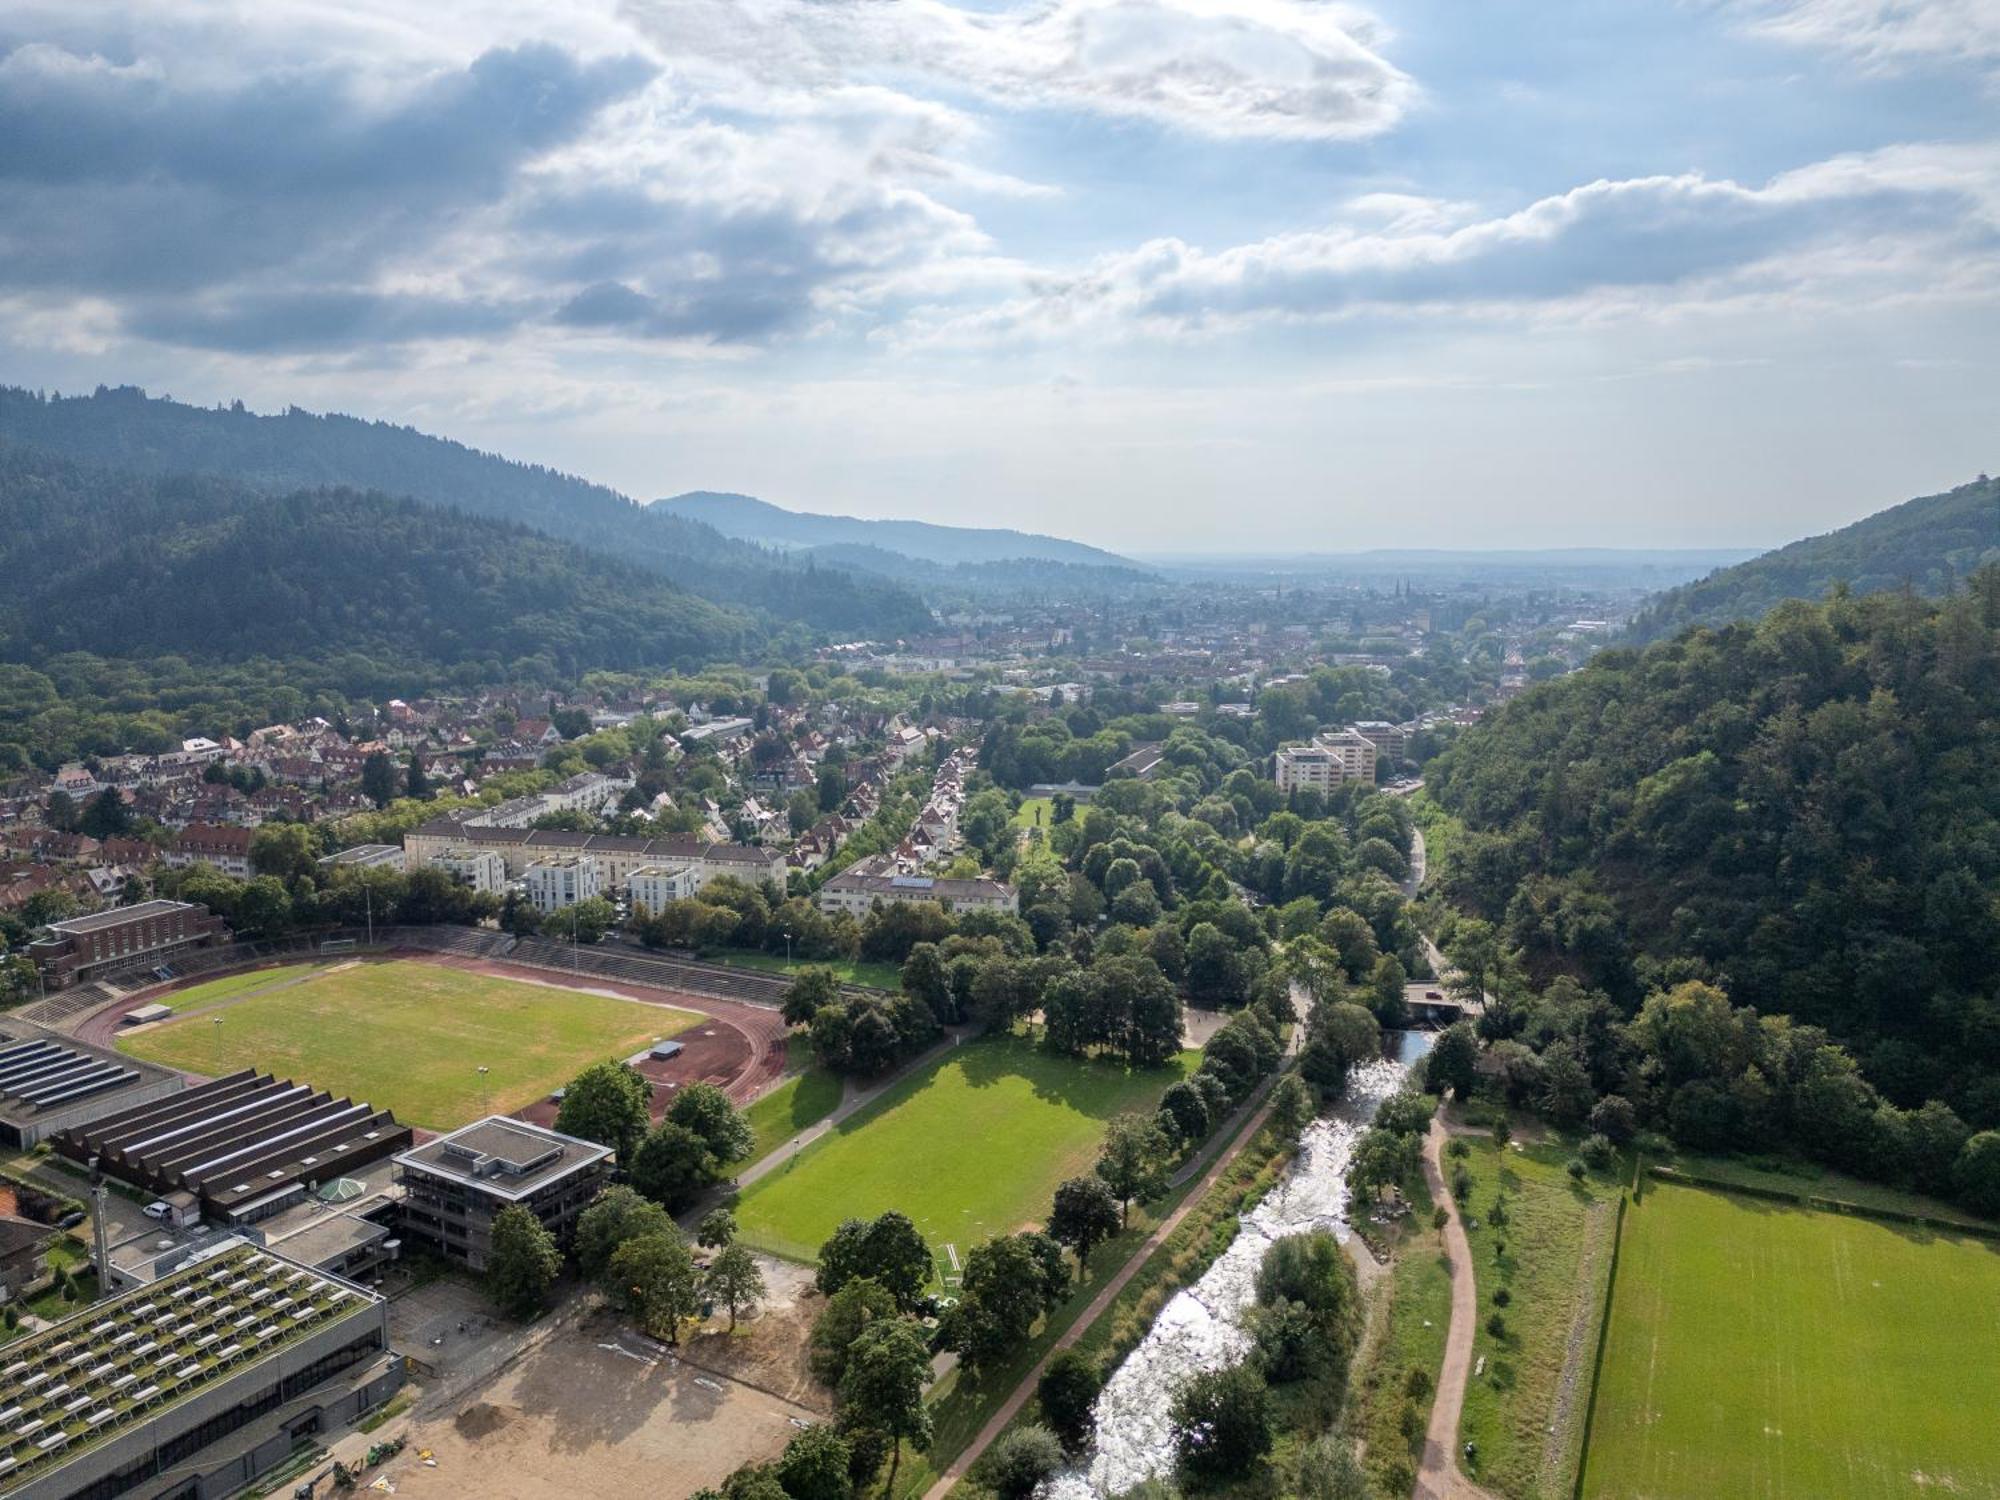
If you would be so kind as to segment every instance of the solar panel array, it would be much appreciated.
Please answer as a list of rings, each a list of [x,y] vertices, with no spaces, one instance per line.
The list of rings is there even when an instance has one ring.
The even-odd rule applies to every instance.
[[[88,1311],[0,1354],[0,1490],[65,1460],[75,1452],[189,1396],[192,1392],[350,1310],[363,1295],[247,1244]]]
[[[0,1099],[17,1099],[36,1109],[55,1108],[135,1081],[141,1076],[138,1070],[101,1056],[78,1050],[41,1038],[0,1044]]]

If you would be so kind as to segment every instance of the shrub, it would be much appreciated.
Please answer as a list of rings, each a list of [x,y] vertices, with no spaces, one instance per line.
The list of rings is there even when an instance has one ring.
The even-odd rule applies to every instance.
[[[1487,1332],[1495,1340],[1504,1340],[1507,1333],[1507,1324],[1503,1315],[1496,1311],[1488,1319],[1486,1325]]]
[[[1581,1143],[1580,1158],[1593,1170],[1604,1170],[1610,1168],[1616,1157],[1616,1146],[1606,1134],[1592,1133]]]
[[[1504,1285],[1496,1288],[1492,1294],[1492,1300],[1497,1307],[1505,1307],[1511,1303],[1511,1291]]]
[[[1032,1424],[1005,1433],[989,1447],[973,1467],[972,1477],[1004,1500],[1028,1500],[1040,1484],[1060,1469],[1064,1460],[1063,1448],[1055,1434],[1046,1427]]]
[[[1582,1182],[1587,1175],[1588,1169],[1584,1161],[1580,1158],[1573,1158],[1566,1163],[1566,1169],[1570,1178],[1575,1182]]]

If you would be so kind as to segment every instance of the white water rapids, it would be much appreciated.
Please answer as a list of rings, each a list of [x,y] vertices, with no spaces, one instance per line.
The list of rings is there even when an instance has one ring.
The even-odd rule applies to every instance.
[[[1250,1348],[1241,1322],[1254,1300],[1254,1278],[1267,1248],[1278,1238],[1313,1229],[1328,1229],[1344,1241],[1348,1238],[1346,1172],[1354,1143],[1381,1102],[1400,1088],[1410,1061],[1428,1047],[1430,1037],[1406,1033],[1402,1060],[1381,1060],[1354,1068],[1345,1094],[1332,1114],[1309,1125],[1301,1136],[1299,1154],[1281,1182],[1242,1222],[1238,1237],[1195,1284],[1179,1292],[1161,1311],[1148,1334],[1111,1376],[1097,1401],[1095,1437],[1084,1461],[1047,1482],[1038,1493],[1045,1500],[1098,1500],[1123,1493],[1149,1479],[1170,1475],[1173,1463],[1170,1418],[1176,1390],[1191,1374],[1231,1364]]]

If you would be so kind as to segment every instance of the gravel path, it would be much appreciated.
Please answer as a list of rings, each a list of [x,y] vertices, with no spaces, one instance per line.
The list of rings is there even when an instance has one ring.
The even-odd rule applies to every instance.
[[[1470,1251],[1456,1204],[1450,1199],[1440,1157],[1449,1132],[1434,1119],[1424,1143],[1423,1166],[1432,1199],[1449,1213],[1443,1236],[1452,1282],[1451,1322],[1414,1494],[1415,1500],[1491,1500],[1490,1493],[1467,1479],[1458,1466],[1458,1431],[1467,1381],[1470,1375],[1478,1311],[1477,1292]]]

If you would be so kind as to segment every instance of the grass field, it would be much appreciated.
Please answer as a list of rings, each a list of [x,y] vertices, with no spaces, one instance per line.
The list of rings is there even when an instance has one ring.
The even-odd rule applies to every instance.
[[[1159,1070],[1132,1073],[1116,1065],[1055,1057],[1020,1037],[999,1037],[965,1044],[899,1084],[745,1193],[736,1211],[746,1240],[775,1253],[809,1260],[842,1219],[896,1209],[908,1214],[935,1249],[954,1242],[962,1253],[984,1239],[1045,1217],[1055,1185],[1091,1168],[1107,1119],[1124,1110],[1153,1108],[1163,1090],[1193,1065],[1192,1053]]]
[[[1407,1494],[1413,1484],[1441,1368],[1451,1312],[1451,1282],[1448,1262],[1432,1224],[1433,1202],[1420,1172],[1404,1188],[1414,1211],[1398,1230],[1392,1271],[1381,1293],[1385,1303],[1376,1342],[1365,1370],[1357,1371],[1354,1431],[1366,1442],[1367,1464],[1382,1494]],[[1419,1370],[1425,1379],[1414,1385],[1412,1377]]]
[[[439,965],[393,961],[328,967],[296,984],[246,994],[204,1015],[180,1017],[121,1039],[121,1049],[148,1060],[213,1076],[249,1066],[294,1078],[392,1110],[402,1122],[435,1128],[453,1128],[488,1111],[507,1113],[544,1096],[591,1062],[630,1055],[657,1037],[671,1036],[702,1019],[694,1013],[481,975]]]
[[[840,1077],[816,1065],[809,1040],[800,1032],[789,1036],[787,1074],[777,1087],[754,1101],[744,1112],[755,1134],[752,1155],[739,1165],[739,1170],[760,1160],[785,1141],[831,1114],[842,1100],[844,1085]]]
[[[1050,826],[1053,807],[1052,799],[1043,797],[1031,797],[1023,799],[1012,820],[1014,828],[1026,830],[1039,827],[1046,832]]]
[[[1628,1209],[1585,1477],[1586,1495],[1664,1500],[1792,1496],[1892,1497],[2000,1495],[2000,1445],[1991,1401],[2000,1384],[2000,1244],[1968,1237],[1935,1236],[1863,1217],[1814,1212],[1712,1190],[1658,1183]]]
[[[233,974],[164,995],[156,1003],[164,1004],[177,1013],[187,1011],[269,985],[287,983],[323,966],[316,963],[296,963]]]
[[[1590,1371],[1610,1265],[1618,1183],[1609,1172],[1574,1184],[1565,1171],[1571,1148],[1561,1142],[1505,1148],[1476,1136],[1463,1163],[1475,1186],[1464,1205],[1480,1306],[1473,1355],[1485,1368],[1468,1381],[1458,1438],[1476,1444],[1475,1479],[1511,1500],[1566,1500],[1573,1492],[1590,1383]],[[1492,1206],[1504,1194],[1507,1222],[1494,1224]],[[1505,1322],[1497,1338],[1487,1324],[1497,1311]],[[1444,1162],[1448,1182],[1461,1162],[1447,1154]],[[1497,1307],[1493,1293],[1504,1286],[1508,1304]]]
[[[824,967],[832,970],[842,982],[899,991],[901,982],[901,968],[893,963],[853,959],[799,960],[788,964],[782,956],[756,952],[729,950],[716,955],[717,960],[727,965],[789,975],[804,967]]]

